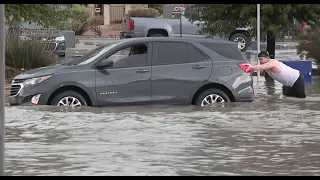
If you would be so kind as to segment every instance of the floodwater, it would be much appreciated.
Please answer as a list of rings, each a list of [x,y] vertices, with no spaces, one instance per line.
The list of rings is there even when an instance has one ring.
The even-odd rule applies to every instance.
[[[279,83],[266,83],[262,76],[259,82],[255,76],[254,81],[256,100],[251,103],[232,103],[204,108],[185,106],[155,106],[96,108],[84,107],[80,109],[70,109],[55,107],[6,107],[6,138],[5,167],[7,175],[180,175],[320,175],[320,97],[318,93],[320,89],[320,78],[314,77],[311,83],[305,84],[308,98],[302,100],[290,98],[280,99],[281,87]]]

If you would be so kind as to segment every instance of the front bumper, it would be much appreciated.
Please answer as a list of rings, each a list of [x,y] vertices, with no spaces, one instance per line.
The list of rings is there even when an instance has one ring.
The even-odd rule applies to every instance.
[[[46,105],[47,103],[48,98],[49,98],[47,93],[39,93],[35,87],[30,87],[26,88],[22,83],[20,84],[11,84],[10,92],[8,100],[9,100],[9,104],[12,106],[27,105]],[[34,101],[36,96],[36,101]]]
[[[66,45],[65,41],[57,42],[59,41],[50,41],[52,42],[48,42],[48,51],[52,51],[54,53],[59,55],[61,54],[65,54],[66,52]]]
[[[19,96],[9,96],[9,102],[10,106],[28,105],[34,105],[31,102],[32,96],[25,97]]]

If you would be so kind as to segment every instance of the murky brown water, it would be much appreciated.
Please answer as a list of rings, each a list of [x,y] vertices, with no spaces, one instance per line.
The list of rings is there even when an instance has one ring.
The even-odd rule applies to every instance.
[[[306,83],[308,98],[305,100],[289,99],[279,99],[281,92],[281,85],[277,83],[266,84],[263,77],[258,84],[255,76],[255,86],[256,100],[252,103],[233,103],[205,108],[173,106],[151,106],[108,108],[83,108],[75,110],[55,107],[6,107],[6,175],[320,175],[320,97],[318,93],[320,89],[320,78],[313,78],[312,83]]]
[[[6,107],[6,175],[283,175],[320,175],[320,105],[320,97],[316,94],[320,89],[319,78],[314,78],[312,84],[307,84],[307,91],[309,96],[307,100],[285,99],[278,99],[282,89],[278,83],[266,85],[262,78],[260,83],[255,83],[257,99],[252,103],[236,103],[206,108],[165,106],[129,107],[113,108],[85,108],[74,110],[55,107]]]

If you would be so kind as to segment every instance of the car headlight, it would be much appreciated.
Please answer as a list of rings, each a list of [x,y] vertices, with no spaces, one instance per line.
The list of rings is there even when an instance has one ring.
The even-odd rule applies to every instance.
[[[24,83],[24,84],[29,85],[33,85],[38,84],[49,79],[52,75],[48,75],[50,76],[36,77],[38,78],[27,79]]]
[[[63,36],[58,36],[60,37],[56,37],[55,40],[58,41],[64,41],[65,39],[65,37]]]

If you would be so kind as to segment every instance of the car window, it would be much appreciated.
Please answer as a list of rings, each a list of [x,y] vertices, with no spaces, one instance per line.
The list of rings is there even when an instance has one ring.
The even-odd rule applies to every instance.
[[[208,48],[222,56],[228,58],[233,59],[244,60],[245,58],[239,49],[238,49],[236,44],[228,45],[230,44],[224,43],[208,43],[202,42],[200,44]]]
[[[104,60],[112,60],[113,62],[113,69],[120,68],[140,67],[147,66],[147,53],[148,49],[147,48],[147,44],[142,43],[140,44],[135,44],[128,47],[126,47],[118,51],[110,56],[109,56]]]
[[[206,58],[207,60],[207,57],[195,47],[194,46],[189,44],[188,47],[188,54],[187,59],[188,57],[188,63],[192,63],[204,61]]]
[[[118,45],[118,42],[112,42],[98,47],[88,52],[88,53],[81,57],[68,63],[63,63],[66,64],[72,64],[76,65],[79,64],[81,65],[90,63],[98,58],[111,49]]]
[[[178,64],[187,63],[187,45],[186,43],[178,42],[155,42],[154,45],[154,49],[156,60],[153,65],[163,65]]]

